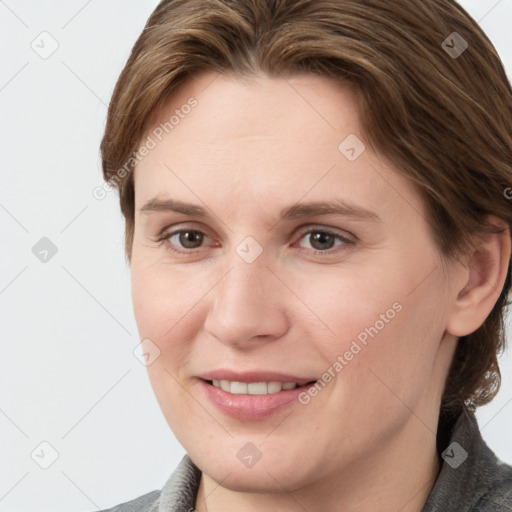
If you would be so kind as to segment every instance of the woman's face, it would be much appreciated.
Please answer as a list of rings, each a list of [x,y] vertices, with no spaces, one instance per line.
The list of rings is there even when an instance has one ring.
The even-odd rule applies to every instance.
[[[226,487],[249,490],[296,489],[346,473],[354,476],[394,448],[412,442],[434,447],[440,396],[455,342],[445,329],[458,284],[454,267],[444,266],[427,225],[425,206],[413,184],[363,143],[355,95],[326,78],[310,75],[244,80],[224,75],[204,74],[182,87],[163,110],[144,144],[150,149],[135,171],[136,211],[132,258],[132,286],[135,314],[141,339],[154,345],[148,370],[154,391],[168,423],[194,462],[206,473]]]

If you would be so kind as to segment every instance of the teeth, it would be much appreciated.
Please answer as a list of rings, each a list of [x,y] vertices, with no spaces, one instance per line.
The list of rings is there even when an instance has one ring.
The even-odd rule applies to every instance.
[[[279,392],[282,388],[282,383],[280,382],[271,382],[267,383],[267,392],[270,394]]]
[[[281,391],[282,390],[290,390],[296,388],[299,384],[292,382],[286,382],[284,383],[276,381],[247,383],[241,382],[214,379],[212,382],[214,386],[220,388],[225,391],[234,394],[243,394],[258,395],[273,394]]]
[[[268,387],[267,383],[263,382],[259,383],[249,383],[246,385],[248,394],[257,395],[264,395],[268,393],[268,391],[267,387]],[[232,389],[234,384],[235,383],[232,383]],[[238,383],[241,384],[243,383]]]

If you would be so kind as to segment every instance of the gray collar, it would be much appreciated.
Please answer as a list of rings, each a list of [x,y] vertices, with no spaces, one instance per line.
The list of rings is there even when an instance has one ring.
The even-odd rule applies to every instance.
[[[512,467],[499,460],[482,438],[476,418],[473,412],[464,407],[453,428],[450,440],[442,453],[443,464],[435,484],[422,512],[454,511],[459,512],[478,512],[512,510]]]
[[[176,468],[163,487],[160,495],[158,512],[193,512],[195,509],[195,503],[201,476],[201,472],[193,462],[188,455],[185,455]]]

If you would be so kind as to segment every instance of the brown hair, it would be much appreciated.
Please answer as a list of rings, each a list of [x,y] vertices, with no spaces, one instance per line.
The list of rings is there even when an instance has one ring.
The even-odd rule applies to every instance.
[[[358,96],[364,139],[389,159],[422,190],[428,208],[432,233],[443,255],[450,258],[468,249],[472,235],[499,231],[487,223],[487,215],[495,215],[512,228],[512,205],[506,192],[512,184],[512,90],[496,50],[474,20],[454,0],[163,0],[156,8],[134,46],[114,90],[101,147],[104,179],[119,189],[121,209],[126,221],[125,243],[126,255],[130,261],[134,227],[134,196],[133,173],[137,160],[133,157],[156,114],[176,88],[201,71],[242,74],[263,72],[271,76],[300,71],[333,77],[352,87]],[[501,379],[497,358],[504,348],[504,316],[511,284],[510,265],[505,285],[490,315],[477,331],[460,339],[446,383],[442,408],[446,412],[460,407],[464,402],[477,406],[487,403],[497,394]]]

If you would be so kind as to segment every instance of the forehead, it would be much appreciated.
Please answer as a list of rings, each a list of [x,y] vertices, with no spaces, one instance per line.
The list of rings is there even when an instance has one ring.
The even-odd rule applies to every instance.
[[[395,171],[389,161],[364,144],[355,92],[332,79],[310,74],[298,74],[280,78],[261,76],[244,78],[205,72],[181,86],[160,110],[146,135],[154,140],[155,146],[138,165],[135,172],[136,200],[138,204],[160,194],[190,200],[206,195],[220,201],[236,196],[256,204],[271,200],[288,204],[306,196],[308,200],[322,200],[329,193],[331,198],[357,198],[384,206],[391,201],[405,202],[403,206],[422,210],[422,204],[411,181]]]
[[[305,136],[318,131],[341,131],[350,126],[352,130],[360,131],[356,95],[352,90],[335,79],[309,73],[299,73],[277,77],[270,77],[264,74],[245,76],[206,72],[198,75],[182,85],[172,94],[153,120],[153,128],[163,125],[172,118],[173,113],[179,116],[181,120],[173,119],[172,132],[183,131],[182,125],[189,115],[179,111],[184,110],[188,111],[187,104],[192,97],[198,103],[190,112],[190,118],[201,118],[201,124],[195,126],[196,135],[206,142],[208,139],[217,141],[220,135],[237,139],[259,135],[275,133],[285,140],[288,134],[297,137],[301,132]]]

